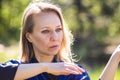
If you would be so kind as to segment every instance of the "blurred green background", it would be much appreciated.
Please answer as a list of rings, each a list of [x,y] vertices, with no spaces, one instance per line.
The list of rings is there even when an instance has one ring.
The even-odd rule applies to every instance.
[[[73,53],[78,56],[74,58],[80,61],[76,62],[82,65],[83,65],[88,72],[91,78],[91,80],[97,80],[99,76],[106,64],[115,48],[120,44],[120,0],[43,0],[45,1],[49,1],[59,5],[62,9],[63,14],[66,22],[71,31],[74,36],[75,40],[73,45],[72,48]],[[4,62],[10,59],[17,59],[19,54],[19,41],[21,25],[21,21],[23,12],[25,8],[32,0],[0,0],[0,63]],[[120,80],[120,70],[118,69],[115,80]]]

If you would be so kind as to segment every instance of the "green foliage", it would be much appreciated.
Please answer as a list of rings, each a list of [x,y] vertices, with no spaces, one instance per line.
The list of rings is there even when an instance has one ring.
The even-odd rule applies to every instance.
[[[117,41],[115,40],[119,40],[120,30],[120,26],[119,24],[120,20],[119,16],[120,12],[120,1],[118,0],[113,1],[109,0],[73,0],[71,4],[68,4],[64,3],[67,8],[67,9],[65,8],[63,12],[67,23],[75,37],[75,44],[73,50],[75,54],[79,55],[79,57],[83,57],[82,58],[87,60],[88,56],[89,57],[93,59],[94,57],[94,59],[101,54],[106,53],[105,48],[109,46],[116,46],[120,43],[119,41],[115,42]],[[114,39],[112,38],[117,37]],[[91,56],[92,54],[93,56],[93,57]],[[113,52],[108,52],[111,53]]]
[[[25,7],[25,6],[29,3],[27,2],[31,0],[24,0],[26,1],[18,0],[0,0],[1,5],[0,8],[0,19],[1,17],[0,22],[0,33],[1,31],[0,38],[0,43],[5,43],[3,44],[8,45],[12,42],[18,41],[19,39],[20,30],[21,24],[21,19],[23,11]]]
[[[120,78],[119,74],[120,76],[120,66],[117,71],[115,76],[115,80],[119,80]]]
[[[75,39],[74,44],[72,47],[74,53],[80,58],[84,61],[88,61],[88,58],[93,61],[97,61],[100,54],[108,53],[112,53],[111,49],[107,49],[107,51],[106,52],[106,48],[110,46],[111,47],[117,46],[120,42],[120,37],[119,39],[120,33],[120,24],[119,26],[120,20],[120,0],[68,0],[46,0],[44,1],[49,1],[59,5],[62,9],[63,14],[66,22],[68,26],[71,30],[73,34]],[[9,45],[19,41],[21,24],[21,20],[23,12],[28,3],[32,1],[33,0],[0,0],[0,33],[1,31],[0,38],[0,43],[7,45]],[[43,1],[45,0],[40,0]]]
[[[104,68],[105,67],[100,65],[98,66],[96,65],[95,67],[95,64],[93,68],[92,66],[92,69],[88,72],[91,80],[98,80],[100,76],[100,75],[102,72]]]
[[[110,46],[117,46],[120,42],[120,0],[68,0],[46,0],[44,1],[49,1],[54,2],[54,3],[59,5],[62,9],[63,14],[66,22],[71,30],[73,34],[75,39],[74,44],[72,47],[73,53],[75,53],[77,56],[78,60],[86,62],[90,65],[94,65],[95,62],[99,63],[103,62],[105,63],[108,58],[104,59],[106,58],[103,59],[103,54],[101,57],[100,54],[109,53],[113,53],[109,51],[111,48],[107,51],[106,50],[107,47]],[[32,1],[33,0],[0,0],[0,43],[7,45],[10,45],[14,43],[19,41],[21,24],[21,20],[23,12],[28,3]],[[91,80],[95,80],[99,78],[99,76],[103,69],[103,66],[97,67],[99,66],[95,66],[94,68],[93,66],[89,72],[90,77],[91,75]],[[16,59],[18,55],[12,56],[8,56],[8,55],[4,53],[0,53],[0,63],[10,59]],[[115,80],[119,80],[120,71],[120,67],[115,78]],[[43,1],[45,0],[40,0]]]
[[[0,63],[3,63],[10,60],[17,60],[18,56],[18,54],[16,54],[12,55],[1,52],[0,53],[1,57],[0,55]]]
[[[91,80],[98,80],[100,76],[100,75],[102,72],[105,66],[105,65],[100,66],[102,65],[96,65],[95,67],[95,64],[93,68],[92,66],[92,69],[88,72]],[[119,74],[120,76],[120,67],[119,67],[116,73],[114,80],[119,80],[120,79]]]

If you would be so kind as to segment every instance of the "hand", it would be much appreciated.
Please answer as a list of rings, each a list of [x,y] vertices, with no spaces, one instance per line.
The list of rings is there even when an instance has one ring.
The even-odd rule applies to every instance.
[[[45,62],[46,66],[45,64],[46,68],[46,72],[49,73],[53,74],[54,75],[63,75],[76,74],[81,74],[86,71],[75,64],[74,63],[70,63],[60,62],[58,63],[48,63],[46,64]]]

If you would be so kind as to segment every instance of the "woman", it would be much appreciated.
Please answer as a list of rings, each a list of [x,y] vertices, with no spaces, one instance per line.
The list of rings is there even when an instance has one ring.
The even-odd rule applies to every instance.
[[[115,74],[117,70],[120,60],[120,44],[115,50],[112,55],[107,64],[100,77],[99,80],[114,80],[115,76]]]
[[[16,61],[10,61],[5,64],[4,64],[6,68],[6,64],[12,68],[7,69],[10,71],[11,70],[13,74],[7,74],[8,73],[6,69],[4,67],[4,71],[2,71],[3,73],[0,73],[0,75],[4,73],[4,76],[5,75],[9,75],[9,79],[7,79],[5,76],[1,78],[3,79],[1,80],[24,80],[24,79],[31,80],[90,80],[88,75],[82,67],[77,65],[73,63],[73,60],[71,55],[71,51],[70,47],[72,42],[72,37],[69,31],[65,25],[61,11],[58,7],[52,4],[43,2],[32,2],[26,9],[23,16],[22,28],[21,37],[22,54],[20,62]]]

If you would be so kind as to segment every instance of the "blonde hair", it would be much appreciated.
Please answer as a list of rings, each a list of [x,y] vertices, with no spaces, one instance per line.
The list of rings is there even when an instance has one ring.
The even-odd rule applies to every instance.
[[[63,39],[61,47],[57,55],[57,58],[65,62],[72,62],[73,60],[72,61],[71,49],[72,39],[72,35],[70,31],[68,29],[63,18],[61,11],[61,9],[57,6],[47,2],[41,2],[35,1],[37,2],[33,2],[28,5],[24,12],[22,20],[22,25],[21,36],[21,40],[20,38],[22,51],[21,61],[26,62],[30,62],[31,59],[35,56],[34,51],[32,45],[33,44],[29,42],[26,37],[26,32],[32,33],[33,29],[34,22],[33,20],[33,16],[34,14],[39,12],[39,13],[43,11],[51,11],[56,13],[59,17],[61,21],[61,23],[63,27]]]

